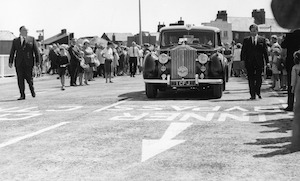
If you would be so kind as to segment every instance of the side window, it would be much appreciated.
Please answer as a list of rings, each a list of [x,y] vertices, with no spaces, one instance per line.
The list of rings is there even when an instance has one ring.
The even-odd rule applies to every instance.
[[[218,32],[217,35],[217,44],[218,46],[222,46],[221,37],[220,32]]]
[[[223,31],[223,36],[224,38],[228,38],[228,31]]]

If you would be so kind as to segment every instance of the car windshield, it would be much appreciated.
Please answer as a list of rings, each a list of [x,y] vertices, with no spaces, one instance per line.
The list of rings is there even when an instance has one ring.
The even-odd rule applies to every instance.
[[[214,32],[212,31],[202,31],[196,30],[198,31],[193,30],[187,31],[189,30],[175,30],[177,31],[171,30],[173,31],[165,31],[161,33],[161,46],[166,47],[170,47],[175,45],[184,44],[194,45],[204,47],[214,47]]]

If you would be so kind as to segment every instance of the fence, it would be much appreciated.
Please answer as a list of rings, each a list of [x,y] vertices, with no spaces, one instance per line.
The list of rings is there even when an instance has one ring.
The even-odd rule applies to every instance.
[[[16,75],[15,71],[15,67],[11,68],[9,68],[8,63],[9,59],[9,55],[7,55],[1,54],[0,57],[0,78],[3,78],[9,76],[14,76]]]

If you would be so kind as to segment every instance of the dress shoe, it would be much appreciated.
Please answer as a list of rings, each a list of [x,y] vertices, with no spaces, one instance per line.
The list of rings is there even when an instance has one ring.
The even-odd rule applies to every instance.
[[[286,111],[293,111],[293,108],[289,107],[287,107],[283,110]]]
[[[25,100],[25,97],[21,97],[16,100]]]
[[[33,98],[36,97],[36,93],[35,92],[31,92],[31,94]]]
[[[258,95],[258,98],[261,99],[262,99],[261,95]]]
[[[257,98],[253,97],[250,97],[249,101],[250,100],[255,100]]]

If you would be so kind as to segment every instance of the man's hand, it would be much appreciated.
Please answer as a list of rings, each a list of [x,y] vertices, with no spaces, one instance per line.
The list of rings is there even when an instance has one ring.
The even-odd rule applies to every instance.
[[[9,63],[9,67],[12,68],[13,67],[13,63]]]

